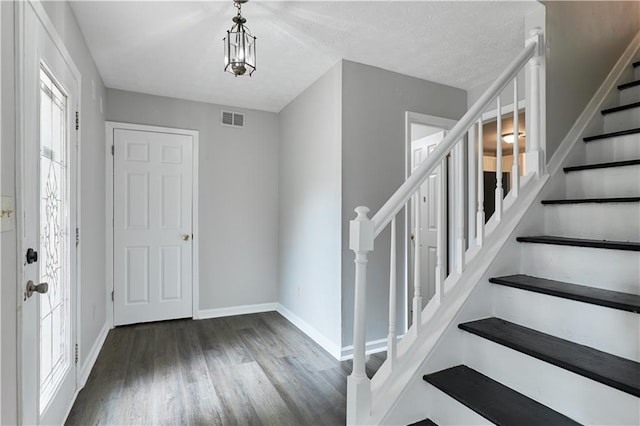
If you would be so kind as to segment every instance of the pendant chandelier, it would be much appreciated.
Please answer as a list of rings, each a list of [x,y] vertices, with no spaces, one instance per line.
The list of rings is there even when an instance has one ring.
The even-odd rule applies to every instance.
[[[246,20],[241,14],[241,5],[249,0],[233,0],[234,5],[237,9],[237,14],[232,20],[234,24],[231,29],[227,31],[227,37],[223,38],[224,43],[225,63],[225,71],[232,73],[236,76],[243,75],[247,75],[251,76],[256,69],[256,37],[252,36],[248,28],[245,26]]]

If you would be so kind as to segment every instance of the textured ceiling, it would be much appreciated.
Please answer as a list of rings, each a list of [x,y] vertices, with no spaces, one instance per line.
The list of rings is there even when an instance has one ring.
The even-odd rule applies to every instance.
[[[243,14],[247,19],[247,25],[257,38],[257,70],[252,77],[236,77],[223,73],[223,37],[235,12],[231,1],[198,2],[176,1],[113,2],[109,1],[72,2],[71,6],[107,87],[159,95],[276,112],[280,110],[342,58],[465,89],[469,89],[495,78],[499,72],[523,47],[525,15],[541,5],[533,1],[501,2],[361,2],[274,2],[254,0],[243,6]]]

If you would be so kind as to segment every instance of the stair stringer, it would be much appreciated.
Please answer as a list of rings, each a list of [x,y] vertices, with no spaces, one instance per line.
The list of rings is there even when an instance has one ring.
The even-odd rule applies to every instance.
[[[429,306],[424,310],[422,332],[417,336],[410,330],[398,347],[398,361],[392,374],[388,370],[388,363],[384,364],[372,381],[373,394],[371,424],[407,424],[429,417],[438,424],[437,407],[428,407],[433,401],[425,398],[426,393],[422,375],[465,362],[462,331],[457,328],[458,323],[482,318],[495,313],[495,301],[493,290],[487,278],[520,270],[521,248],[514,238],[518,235],[534,235],[544,230],[544,219],[542,199],[557,198],[566,195],[566,180],[561,167],[583,163],[586,158],[586,148],[582,142],[583,137],[602,132],[605,123],[598,111],[614,102],[617,95],[617,86],[628,73],[627,69],[640,48],[640,32],[638,32],[576,121],[548,163],[547,170],[549,174],[531,182],[511,209],[499,228],[493,233],[462,275],[450,276],[445,283],[448,292],[443,306],[439,306],[427,313]],[[473,412],[459,403],[455,409],[463,411],[467,418],[472,418]],[[506,197],[505,203],[514,202]],[[486,229],[491,229],[491,220]]]

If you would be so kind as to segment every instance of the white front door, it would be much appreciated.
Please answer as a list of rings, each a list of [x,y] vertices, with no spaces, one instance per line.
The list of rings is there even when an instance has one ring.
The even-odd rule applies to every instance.
[[[421,291],[424,308],[435,293],[435,277],[437,261],[437,214],[439,206],[437,202],[437,193],[442,175],[439,165],[434,171],[421,185],[419,195],[420,229],[415,230],[415,219],[412,212],[412,232],[420,234],[420,241]],[[412,171],[416,169],[432,152],[442,140],[446,134],[444,130],[412,142]],[[443,263],[445,266],[447,261],[443,259]]]
[[[122,129],[115,128],[114,133],[114,299],[114,324],[118,325],[181,318],[192,316],[192,169],[193,137],[189,135]]]
[[[61,424],[70,409],[76,389],[77,364],[76,351],[76,317],[78,300],[76,296],[76,215],[78,132],[76,126],[76,116],[80,83],[80,76],[62,45],[53,39],[52,28],[40,5],[20,1],[17,5],[19,13],[20,48],[19,52],[21,101],[21,173],[21,255],[23,264],[20,294],[22,295],[20,330],[21,342],[20,361],[20,421],[24,424]],[[36,288],[37,292],[28,292],[27,283]]]

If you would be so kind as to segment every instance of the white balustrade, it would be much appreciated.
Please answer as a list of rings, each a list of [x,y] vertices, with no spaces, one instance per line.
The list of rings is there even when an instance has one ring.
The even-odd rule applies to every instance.
[[[481,250],[491,236],[485,227],[484,194],[484,143],[482,114],[495,100],[497,104],[495,219],[499,222],[508,211],[504,210],[501,92],[513,81],[513,129],[514,136],[511,190],[516,198],[520,190],[518,92],[518,74],[528,63],[530,80],[527,90],[526,155],[527,172],[532,171],[539,177],[544,171],[544,147],[541,143],[540,71],[544,49],[541,32],[537,29],[528,37],[524,49],[449,132],[443,139],[371,219],[367,215],[369,209],[363,206],[356,208],[357,217],[351,221],[349,246],[355,255],[355,268],[353,354],[353,369],[347,380],[347,425],[367,424],[372,417],[372,386],[365,370],[366,328],[366,282],[368,253],[374,249],[374,240],[386,226],[390,224],[389,285],[389,323],[387,339],[387,362],[391,372],[401,364],[406,348],[398,352],[398,334],[412,331],[415,337],[421,334],[421,326],[428,327],[428,322],[422,323],[422,281],[430,270],[422,271],[422,228],[420,187],[431,174],[436,173],[435,195],[437,208],[431,210],[436,212],[436,254],[435,277],[427,277],[435,283],[435,296],[426,304],[433,308],[429,315],[437,315],[439,307],[447,303],[445,288],[448,281],[446,260],[448,247],[452,247],[455,258],[452,273],[463,276],[468,262],[476,257],[468,253],[466,241],[475,238],[475,248],[469,243],[469,249]],[[406,287],[413,285],[412,308],[412,325],[410,330],[397,330],[397,289],[398,261],[396,216],[405,205],[414,224],[405,228],[413,231],[413,283],[405,282]],[[451,223],[451,240],[447,241],[449,233],[447,226],[448,199],[452,200]],[[401,264],[408,268],[410,251],[404,250],[406,256]],[[453,168],[449,182],[447,165]],[[439,304],[435,307],[430,305],[433,300]],[[384,388],[377,383],[375,389]],[[448,155],[453,156],[448,164]]]

